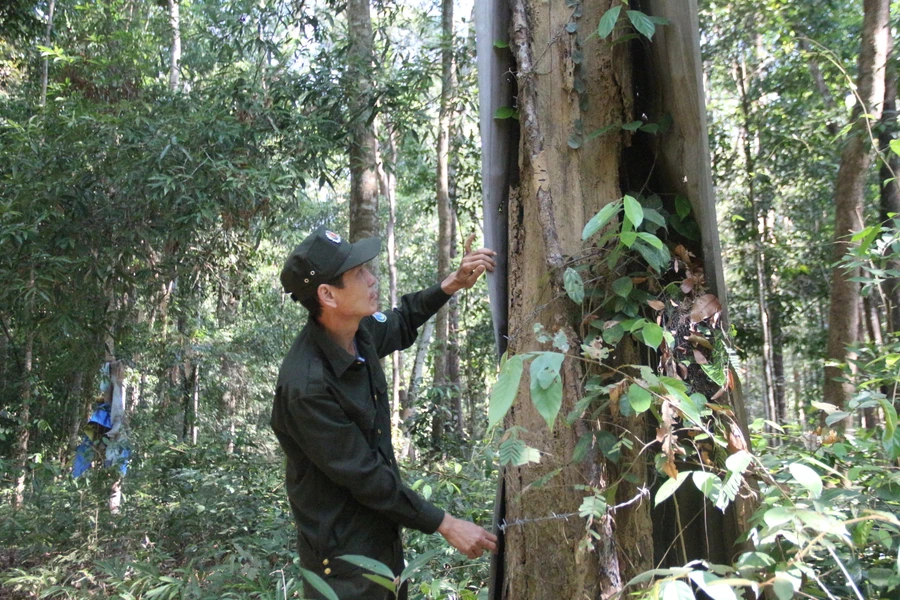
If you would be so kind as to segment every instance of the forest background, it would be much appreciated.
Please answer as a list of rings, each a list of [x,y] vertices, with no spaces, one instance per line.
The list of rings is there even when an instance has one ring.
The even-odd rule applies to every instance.
[[[354,238],[373,230],[384,236],[387,249],[379,263],[383,306],[436,281],[457,258],[469,233],[483,240],[474,25],[472,3],[255,1],[11,0],[0,6],[0,566],[0,597],[285,598],[300,589],[293,526],[283,487],[283,459],[267,423],[279,363],[306,317],[281,293],[277,276],[284,257],[310,230],[322,224]],[[886,77],[882,116],[867,118],[856,90],[864,11],[861,2],[740,0],[700,3],[700,25],[712,166],[727,282],[732,364],[741,382],[763,483],[796,494],[767,507],[795,504],[825,484],[855,492],[833,517],[850,528],[842,535],[831,523],[814,530],[852,543],[760,568],[780,599],[779,581],[810,597],[879,597],[900,585],[894,512],[900,493],[892,409],[898,375],[900,303],[893,301],[900,243],[896,241],[896,153],[895,74]],[[499,369],[487,292],[478,286],[462,295],[423,332],[416,346],[386,362],[398,424],[395,440],[407,479],[421,494],[456,515],[490,525],[501,464],[501,432],[488,427],[489,394]],[[866,171],[862,224],[844,262],[858,271],[855,317],[844,390],[852,386],[852,403],[828,401],[826,368],[839,163],[857,122],[867,122],[871,152],[880,154]],[[71,478],[72,462],[102,385],[101,364],[118,360],[124,369],[124,444],[132,451],[125,476],[116,465]],[[414,575],[414,597],[465,598],[486,594],[489,560],[467,561],[436,538],[410,532],[407,558],[428,557]],[[869,493],[885,515],[877,525],[859,518],[860,498]],[[369,178],[354,169],[363,156],[379,165]],[[802,458],[815,467],[813,478],[790,466]],[[828,428],[851,417],[848,435]],[[518,118],[513,107],[493,117]],[[660,572],[674,582],[685,573]]]

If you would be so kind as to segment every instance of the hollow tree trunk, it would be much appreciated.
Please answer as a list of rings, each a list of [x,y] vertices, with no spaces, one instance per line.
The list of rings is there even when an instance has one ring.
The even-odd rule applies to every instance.
[[[868,178],[873,154],[864,113],[880,119],[884,99],[885,71],[889,41],[890,0],[864,0],[863,32],[860,52],[857,89],[863,106],[857,106],[854,115],[856,119],[842,152],[836,181],[833,259],[836,264],[847,253],[850,235],[864,227],[863,214],[865,184]],[[859,269],[847,269],[839,265],[832,269],[826,359],[833,364],[826,365],[823,391],[824,401],[843,409],[853,391],[851,383],[840,380],[842,373],[840,365],[848,360],[847,347],[856,341],[859,321],[858,301],[859,297],[859,284],[851,280],[859,275]],[[842,429],[844,425],[843,421],[834,424],[836,428]]]
[[[637,172],[641,158],[652,164],[653,187],[690,198],[703,238],[696,251],[706,268],[706,276],[713,292],[725,298],[712,192],[699,53],[696,2],[653,1],[629,6],[666,19],[672,24],[657,31],[646,52],[645,43],[611,44],[573,33],[595,31],[603,14],[618,2],[579,3],[577,12],[563,3],[512,0],[511,44],[517,63],[517,104],[521,134],[519,169],[521,182],[508,207],[509,350],[512,355],[543,349],[531,332],[535,322],[552,332],[561,331],[577,349],[576,329],[582,318],[564,294],[562,276],[567,256],[576,256],[584,250],[580,234],[586,222],[602,207],[621,198],[623,193],[651,178],[647,171]],[[629,578],[655,566],[654,545],[666,546],[679,536],[692,538],[679,559],[728,560],[746,515],[707,516],[703,506],[683,518],[687,532],[673,532],[650,513],[649,502],[640,500],[642,486],[649,485],[650,467],[638,452],[647,434],[646,416],[617,419],[616,423],[642,441],[622,458],[639,483],[622,482],[612,495],[619,507],[593,523],[594,551],[583,550],[588,536],[585,519],[578,516],[586,484],[607,491],[620,473],[595,450],[583,464],[572,464],[573,449],[580,435],[608,425],[577,421],[571,429],[558,419],[552,432],[529,400],[526,382],[504,423],[517,428],[524,442],[543,451],[540,464],[505,468],[502,497],[503,548],[492,597],[505,599],[610,598],[619,594]],[[632,122],[646,112],[652,121],[670,111],[674,125],[658,142],[647,142],[619,130],[572,146],[571,137],[580,128],[586,135],[611,124]],[[581,363],[566,359],[561,370],[563,392],[561,415],[567,414],[584,393]],[[625,344],[626,362],[650,360]],[[555,472],[552,485],[530,485]],[[642,87],[638,96],[636,78]]]

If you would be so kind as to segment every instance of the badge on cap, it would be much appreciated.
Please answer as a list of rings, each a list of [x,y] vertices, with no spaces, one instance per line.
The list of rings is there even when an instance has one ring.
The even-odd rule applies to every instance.
[[[340,244],[341,242],[341,236],[331,231],[326,230],[325,233],[326,237],[331,241],[336,244]]]
[[[372,316],[374,317],[377,322],[383,323],[387,321],[387,318],[385,314],[381,312],[375,312]]]

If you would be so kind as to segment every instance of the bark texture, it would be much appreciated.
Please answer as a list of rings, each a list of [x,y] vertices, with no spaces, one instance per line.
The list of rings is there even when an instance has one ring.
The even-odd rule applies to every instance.
[[[857,120],[853,126],[841,155],[836,184],[833,258],[836,263],[847,253],[850,235],[864,227],[863,215],[864,191],[872,160],[873,151],[866,120],[860,116],[866,113],[876,119],[880,118],[885,94],[885,72],[889,41],[889,0],[864,0],[863,32],[858,67],[857,91],[864,106],[858,106],[854,113]],[[837,265],[832,271],[830,287],[831,291],[828,325],[827,360],[833,364],[825,366],[825,380],[823,388],[824,401],[843,408],[853,391],[851,384],[836,380],[842,377],[842,368],[833,365],[847,361],[847,346],[856,341],[859,322],[859,284],[850,280],[859,274],[857,269],[848,270]]]
[[[169,14],[169,22],[171,30],[170,64],[169,69],[169,90],[173,92],[178,91],[180,83],[180,64],[182,51],[181,46],[180,19],[180,6],[178,0],[168,0]]]
[[[371,73],[374,68],[373,34],[368,0],[349,0],[346,7],[348,22],[348,36],[350,43],[348,53],[349,124],[350,130],[349,161],[351,178],[349,238],[351,242],[364,238],[378,235],[379,229],[378,215],[379,197],[379,186],[376,161],[377,149],[377,139],[374,127],[375,100],[372,93]],[[371,264],[373,273],[378,275],[377,258]]]
[[[575,331],[583,316],[563,292],[562,277],[568,258],[584,251],[581,234],[584,224],[601,208],[653,179],[652,188],[689,197],[703,236],[701,254],[711,291],[725,299],[710,171],[698,39],[696,2],[650,2],[630,5],[650,14],[667,18],[672,25],[658,29],[647,51],[647,40],[612,45],[593,36],[582,45],[576,32],[595,32],[602,16],[615,2],[579,3],[576,11],[562,3],[511,0],[511,45],[517,66],[517,105],[521,130],[519,153],[519,185],[509,197],[508,220],[509,351],[512,355],[545,348],[533,338],[533,325],[538,322],[551,332],[562,331],[576,349],[580,343]],[[563,390],[561,415],[551,432],[529,399],[528,375],[523,376],[519,395],[504,424],[523,428],[520,438],[543,452],[540,464],[506,468],[501,486],[499,518],[504,520],[502,564],[495,567],[494,599],[614,598],[632,576],[652,568],[682,534],[683,558],[729,559],[746,509],[706,522],[710,510],[694,497],[681,518],[686,527],[673,532],[663,521],[676,522],[672,515],[652,516],[645,488],[652,475],[639,450],[647,437],[647,419],[614,417],[612,423],[577,422],[569,428],[563,418],[583,395],[584,372],[578,361],[566,360],[561,371]],[[621,482],[614,495],[616,505],[606,516],[589,524],[577,514],[588,486],[608,490],[620,473],[595,450],[579,465],[570,461],[578,439],[593,428],[606,428],[617,436],[624,430],[635,439],[635,450],[621,459],[641,481],[637,485]],[[589,134],[611,124],[631,122],[646,113],[652,121],[667,112],[674,116],[672,130],[651,143],[619,130],[587,140]],[[626,346],[621,360],[647,363],[649,358]],[[597,534],[592,551],[582,542],[589,536],[586,525]],[[739,420],[743,413],[739,397],[732,398]],[[548,485],[533,485],[538,479],[555,474]],[[569,143],[580,131],[585,142]]]
[[[438,280],[442,281],[451,272],[451,252],[453,245],[453,210],[450,199],[449,147],[451,122],[453,86],[453,0],[442,0],[441,57],[441,90],[437,138],[437,172],[436,195],[438,214]],[[452,388],[450,374],[450,305],[444,305],[437,313],[435,322],[434,386],[440,393],[438,402],[445,404],[447,411],[438,406],[432,420],[432,443],[435,448],[440,448],[445,429],[444,414],[450,412]]]

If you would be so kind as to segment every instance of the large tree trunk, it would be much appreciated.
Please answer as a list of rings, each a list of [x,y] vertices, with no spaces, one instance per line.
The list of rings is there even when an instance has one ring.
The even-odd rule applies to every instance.
[[[368,0],[349,0],[346,7],[348,22],[349,47],[348,52],[349,119],[350,129],[349,161],[351,178],[349,236],[351,242],[366,237],[376,236],[379,230],[378,219],[379,186],[376,161],[377,145],[373,115],[375,108],[372,92],[371,73],[374,68],[373,35]],[[377,258],[371,262],[372,273],[378,274]]]
[[[864,106],[857,106],[853,116],[857,117],[842,153],[836,182],[834,242],[833,257],[835,264],[847,253],[851,234],[864,228],[863,215],[865,185],[869,175],[873,152],[867,129],[866,114],[875,119],[880,118],[885,94],[885,71],[889,41],[890,0],[864,0],[863,33],[859,61],[857,91]],[[858,277],[860,271],[837,265],[832,269],[830,305],[828,324],[827,361],[823,391],[824,401],[843,409],[853,391],[851,383],[842,380],[842,370],[840,366],[848,360],[847,347],[856,341],[859,321],[859,284],[851,279]],[[844,427],[844,421],[834,424],[839,428]]]
[[[519,122],[522,130],[519,158],[520,187],[511,197],[508,212],[509,352],[514,355],[545,348],[532,335],[535,322],[552,332],[561,331],[575,349],[581,346],[575,332],[583,318],[563,292],[563,273],[567,258],[584,252],[580,234],[586,222],[605,205],[648,183],[656,192],[689,197],[702,234],[701,246],[693,250],[704,263],[711,292],[725,298],[709,165],[695,2],[673,3],[662,0],[629,6],[669,20],[671,25],[658,29],[647,51],[645,41],[614,45],[588,36],[614,2],[580,4],[577,13],[563,3],[512,0],[512,45],[517,64]],[[747,513],[723,515],[693,498],[672,513],[653,512],[641,489],[650,485],[651,469],[640,449],[655,434],[648,431],[647,413],[638,417],[611,416],[612,424],[577,420],[572,428],[558,419],[552,431],[528,399],[528,383],[524,383],[504,425],[520,427],[519,437],[542,452],[540,465],[505,468],[501,497],[503,526],[501,567],[495,580],[494,597],[506,599],[609,598],[618,594],[629,579],[661,562],[668,564],[702,558],[727,562]],[[623,430],[635,439],[634,450],[624,450],[620,464],[638,479],[637,485],[620,478],[623,472],[592,449],[582,465],[570,460],[579,437],[601,427],[618,437]],[[652,122],[671,112],[674,124],[657,142],[618,130],[589,140],[577,138],[615,123],[627,123],[640,118],[645,112]],[[561,368],[563,395],[560,415],[566,415],[583,395],[583,370],[579,362],[568,358]],[[606,491],[617,482],[612,498],[617,506],[591,524],[577,514],[590,486]],[[626,343],[620,347],[619,361],[651,363],[651,358]],[[552,485],[535,484],[544,476],[553,476]],[[684,550],[664,557],[674,543]],[[743,408],[734,406],[740,420]]]

